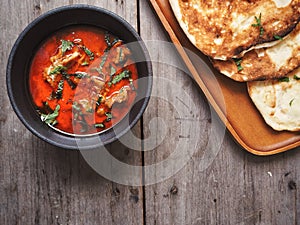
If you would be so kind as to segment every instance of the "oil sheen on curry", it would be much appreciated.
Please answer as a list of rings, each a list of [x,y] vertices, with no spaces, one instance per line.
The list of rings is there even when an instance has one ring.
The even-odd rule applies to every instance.
[[[37,51],[34,57],[30,68],[29,81],[30,91],[35,105],[42,121],[55,129],[65,133],[83,135],[97,133],[107,129],[121,120],[129,111],[132,105],[136,95],[137,83],[137,69],[130,49],[117,37],[104,30],[94,27],[73,26],[64,29],[56,33],[45,41]]]

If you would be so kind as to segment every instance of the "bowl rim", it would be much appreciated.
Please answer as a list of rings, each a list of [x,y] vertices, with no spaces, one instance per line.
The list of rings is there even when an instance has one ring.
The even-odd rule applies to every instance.
[[[134,36],[140,47],[144,55],[147,68],[147,85],[146,96],[143,97],[143,102],[137,114],[121,132],[116,133],[109,139],[105,141],[101,140],[101,144],[97,144],[84,146],[80,146],[80,150],[87,149],[91,149],[106,145],[116,141],[134,127],[136,123],[140,120],[149,102],[153,83],[153,71],[149,53],[144,42],[138,33],[129,22],[117,14],[104,8],[92,5],[84,4],[76,4],[72,5],[66,5],[52,9],[42,14],[33,20],[22,30],[12,47],[9,55],[6,70],[6,84],[8,96],[13,109],[18,118],[29,131],[44,141],[61,148],[67,149],[78,150],[78,141],[82,140],[85,144],[86,139],[99,137],[104,133],[102,132],[87,136],[75,136],[61,133],[56,131],[59,136],[65,138],[65,139],[70,138],[74,140],[75,145],[71,145],[60,142],[57,142],[41,134],[38,129],[34,128],[22,115],[20,107],[16,104],[13,91],[11,79],[11,71],[13,66],[13,62],[18,49],[22,42],[28,32],[44,20],[53,15],[67,11],[78,10],[83,9],[105,14],[114,18]],[[112,130],[120,124],[124,118],[122,118],[118,123],[103,131],[105,132]],[[66,24],[64,27],[70,26],[70,24]],[[55,130],[47,125],[49,129]],[[126,115],[130,114],[130,109]]]

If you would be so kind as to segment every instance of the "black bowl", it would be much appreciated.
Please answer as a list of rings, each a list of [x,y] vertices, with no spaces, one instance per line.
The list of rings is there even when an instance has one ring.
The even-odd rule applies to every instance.
[[[142,40],[133,27],[123,19],[117,15],[105,9],[93,6],[85,5],[73,5],[58,8],[50,11],[37,18],[27,26],[16,41],[13,47],[8,60],[6,79],[8,94],[12,105],[15,112],[24,125],[34,134],[45,141],[59,147],[69,149],[89,149],[94,148],[108,144],[118,139],[132,128],[141,117],[149,101],[152,85],[152,68],[148,52]],[[54,129],[43,123],[37,113],[32,101],[28,86],[29,70],[32,58],[40,44],[48,37],[55,32],[70,25],[89,25],[98,27],[106,30],[120,38],[126,43],[136,43],[130,47],[134,57],[138,57],[137,67],[139,76],[138,82],[137,99],[138,99],[124,118],[112,127],[98,134],[86,136],[77,136],[65,134]]]

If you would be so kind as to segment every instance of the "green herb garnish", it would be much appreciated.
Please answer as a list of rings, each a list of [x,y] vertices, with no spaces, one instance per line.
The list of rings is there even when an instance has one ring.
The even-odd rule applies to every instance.
[[[281,82],[289,82],[290,81],[289,77],[284,77],[277,79]]]
[[[107,52],[117,43],[121,40],[117,38],[115,38],[111,43],[110,38],[110,36],[107,32],[105,35],[105,41],[107,45],[107,48],[103,51]]]
[[[93,125],[95,126],[93,127],[98,128],[105,128],[105,125],[102,123],[98,123]]]
[[[88,75],[87,73],[76,73],[74,74],[70,74],[73,76],[79,79],[81,79],[89,76]]]
[[[67,82],[73,91],[76,87],[78,86],[70,79],[70,75],[65,72],[62,72],[63,77]]]
[[[72,107],[73,109],[77,111],[81,111],[81,109],[78,103],[77,102],[73,102]]]
[[[277,40],[283,40],[283,38],[282,37],[278,35],[274,35],[273,37]]]
[[[82,119],[75,122],[78,122],[81,126],[80,132],[83,133],[87,131],[88,129],[88,125],[86,120],[85,119],[84,115],[80,112],[79,114],[81,118]]]
[[[100,74],[101,74],[104,72],[102,71],[105,63],[107,59],[108,55],[109,54],[105,53],[104,54],[102,57],[101,63],[100,63],[99,67],[92,68],[95,70]]]
[[[86,54],[90,57],[90,60],[93,60],[94,59],[94,55],[92,51],[87,48],[86,46],[82,46],[82,48]]]
[[[107,118],[106,119],[107,122],[111,121],[111,120],[113,117],[111,113],[112,112],[106,112],[105,114]]]
[[[57,105],[55,109],[52,113],[48,114],[41,114],[41,120],[47,124],[50,125],[55,126],[57,123],[56,119],[59,114],[60,105]]]
[[[85,121],[85,117],[81,110],[81,109],[80,105],[76,102],[73,102],[72,107],[74,111],[75,109],[74,116],[74,121],[80,124],[81,126],[80,132],[82,133],[87,131],[88,129],[88,125],[86,119]]]
[[[59,82],[58,87],[55,93],[55,98],[57,99],[61,99],[62,97],[63,90],[64,86],[64,81],[62,78]]]
[[[112,76],[116,73],[116,69],[112,66],[111,67],[110,76]]]
[[[83,72],[77,72],[79,73],[69,74],[66,73],[63,75],[67,76],[65,75],[69,76],[72,76],[76,78],[81,79],[89,76],[87,73]]]
[[[110,85],[115,84],[119,82],[123,79],[126,78],[130,78],[131,74],[132,73],[128,70],[125,70],[123,71],[119,74],[113,77],[114,78],[110,81],[112,82],[109,82],[109,86],[112,86]]]
[[[243,68],[241,64],[242,63],[242,59],[241,58],[235,59],[237,58],[233,58],[234,61],[237,67],[238,72],[242,70],[243,70]]]
[[[264,33],[264,28],[262,27],[261,20],[261,14],[260,12],[259,17],[255,16],[256,23],[251,25],[254,27],[258,27],[260,32],[260,36],[262,36]]]
[[[293,99],[289,102],[289,106],[292,106],[293,102],[295,99]]]
[[[90,108],[86,110],[86,112],[91,113],[93,113],[95,111],[91,108]]]
[[[97,102],[96,101],[96,106],[99,106],[101,104],[103,97],[101,96],[99,96]]]
[[[300,76],[299,78],[297,75],[294,75],[293,79],[298,80],[300,80]]]
[[[65,40],[61,40],[62,44],[61,46],[62,52],[63,55],[67,50],[71,50],[74,45],[73,42]]]
[[[56,67],[52,70],[50,71],[50,75],[58,74],[62,72],[63,71],[67,70],[67,67],[62,66],[58,66]]]
[[[109,54],[105,54],[102,58],[101,63],[100,62],[99,68],[95,69],[101,74],[102,73],[103,67],[107,59],[108,55]]]
[[[88,66],[89,64],[90,63],[86,61],[82,63],[81,66]]]
[[[111,46],[110,37],[110,36],[107,32],[105,35],[105,41],[107,45],[107,47],[110,47]]]

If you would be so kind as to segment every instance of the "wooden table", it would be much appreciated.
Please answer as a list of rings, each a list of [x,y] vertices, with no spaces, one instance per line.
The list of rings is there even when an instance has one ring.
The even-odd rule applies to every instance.
[[[183,146],[180,150],[190,155],[189,160],[185,161],[177,158],[172,158],[173,168],[170,176],[160,181],[160,171],[153,171],[152,180],[147,179],[147,171],[144,178],[149,184],[144,186],[136,186],[129,181],[128,185],[112,181],[97,173],[78,151],[65,150],[49,145],[31,134],[18,119],[13,111],[6,93],[5,80],[5,70],[9,53],[15,40],[28,23],[46,11],[64,5],[82,3],[104,7],[119,14],[132,24],[146,42],[161,43],[169,38],[148,2],[144,0],[88,0],[84,1],[68,0],[2,0],[0,6],[1,80],[0,139],[0,224],[35,224],[39,225],[58,224],[178,224],[198,225],[203,224],[300,224],[300,218],[300,160],[300,148],[273,156],[261,157],[248,153],[235,142],[228,132],[217,134],[210,133],[213,123],[221,132],[224,128],[216,120],[205,97],[189,76],[176,67],[161,63],[167,58],[176,60],[178,55],[162,51],[158,45],[152,55],[154,75],[154,94],[142,119],[133,129],[134,134],[145,139],[150,138],[156,147],[152,150],[144,152],[132,150],[118,142],[109,146],[109,151],[119,160],[127,164],[139,166],[156,164],[168,158],[176,147],[176,143],[183,141]],[[208,141],[212,135],[217,135],[219,146],[209,165],[203,166],[202,159],[208,151]],[[182,118],[171,104],[177,101],[182,102],[182,107],[187,109],[186,115]],[[191,123],[200,124],[199,133],[189,134]],[[147,148],[147,142],[136,141],[137,146],[141,149]],[[177,90],[173,90],[170,81],[176,82]],[[181,91],[188,95],[189,99],[182,99]],[[180,170],[176,169],[176,162],[182,163]],[[143,170],[138,175],[142,185]]]

